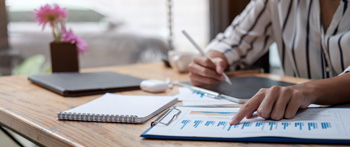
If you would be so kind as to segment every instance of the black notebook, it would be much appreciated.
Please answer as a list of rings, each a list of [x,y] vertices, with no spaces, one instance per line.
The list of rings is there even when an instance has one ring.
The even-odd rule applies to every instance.
[[[33,83],[47,89],[63,96],[72,96],[70,97],[81,96],[99,94],[110,92],[117,92],[131,90],[137,90],[141,88],[139,86],[142,80],[142,79],[122,74],[111,72],[96,72],[92,73],[56,73],[44,75],[34,75],[27,78]]]
[[[221,94],[233,97],[239,99],[249,99],[253,96],[262,88],[269,88],[276,85],[277,86],[288,86],[295,85],[291,83],[274,80],[267,78],[258,77],[254,76],[249,76],[247,77],[229,77],[231,82],[232,82],[232,85],[229,85],[229,84],[225,82],[221,82],[211,88],[207,89],[208,90],[216,92],[220,94]],[[191,83],[189,82],[185,82],[183,83],[191,85]],[[199,89],[204,89],[202,88],[196,88]]]
[[[232,85],[227,84],[226,82],[222,82],[210,89],[211,90],[219,93],[238,98],[244,99],[248,99],[255,95],[261,88],[269,88],[273,86],[290,86],[295,84],[279,81],[266,78],[251,76],[247,76],[249,77],[230,77],[230,79],[232,83]]]

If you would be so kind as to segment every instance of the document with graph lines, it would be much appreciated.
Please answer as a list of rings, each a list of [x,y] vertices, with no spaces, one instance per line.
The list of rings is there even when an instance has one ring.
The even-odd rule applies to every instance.
[[[161,120],[164,124],[159,123],[144,132],[141,136],[147,138],[180,139],[210,140],[245,141],[281,142],[307,142],[320,140],[324,140],[319,143],[339,143],[350,142],[350,108],[309,108],[304,111],[297,114],[295,118],[291,119],[284,119],[280,121],[266,120],[260,117],[256,117],[251,119],[245,119],[236,125],[230,125],[229,123],[232,117],[238,112],[239,108],[237,107],[176,107],[176,111],[173,109]],[[168,125],[163,125],[169,121],[172,122]],[[174,115],[179,115],[172,120],[171,120]],[[177,111],[181,111],[181,113],[176,112]]]

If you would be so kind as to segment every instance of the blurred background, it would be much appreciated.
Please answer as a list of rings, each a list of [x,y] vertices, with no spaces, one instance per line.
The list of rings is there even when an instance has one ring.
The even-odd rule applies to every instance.
[[[183,51],[196,52],[193,47],[181,33],[183,29],[187,30],[203,49],[217,33],[222,32],[243,9],[249,1],[239,0],[235,1],[223,0],[218,1],[212,0],[146,0],[130,0],[128,1],[122,0],[32,0],[0,0],[0,75],[28,75],[46,72],[50,72],[50,67],[49,44],[53,39],[50,27],[46,27],[43,31],[41,26],[34,22],[33,10],[38,9],[45,4],[57,4],[68,9],[68,20],[67,27],[72,29],[76,34],[86,40],[90,50],[79,56],[80,64],[80,68],[124,65],[128,64],[161,61],[162,58],[166,57],[169,50],[178,50]],[[277,56],[277,49],[269,52],[274,54],[269,60],[268,56],[262,59],[266,62],[271,62],[263,65],[267,73],[272,68],[275,73],[279,74],[279,60]]]
[[[0,0],[0,76],[13,75],[29,75],[41,73],[50,73],[50,67],[49,44],[53,39],[51,32],[50,27],[46,27],[43,31],[41,26],[34,22],[33,10],[37,9],[46,4],[57,4],[68,9],[68,22],[66,26],[71,29],[88,43],[89,47],[88,51],[79,56],[80,68],[124,65],[136,63],[157,62],[161,61],[166,58],[169,50],[197,52],[185,37],[181,34],[181,30],[186,30],[198,43],[203,49],[215,37],[217,33],[224,31],[226,27],[230,25],[232,21],[245,7],[249,1],[243,0],[128,0],[19,0]],[[274,43],[269,52],[256,62],[256,66],[263,68],[265,72],[269,72],[275,74],[282,74],[277,49]],[[0,146],[19,146],[0,131]],[[25,139],[15,135],[25,146],[35,146]]]
[[[27,74],[33,74],[38,70],[45,71],[50,67],[49,44],[53,39],[50,27],[46,27],[43,31],[41,26],[34,22],[33,10],[39,8],[45,4],[57,4],[68,9],[68,22],[66,26],[72,29],[76,34],[84,39],[89,44],[89,51],[83,54],[79,58],[81,68],[104,66],[113,66],[144,62],[161,61],[162,56],[166,55],[168,50],[173,48],[185,50],[192,48],[180,34],[180,30],[185,29],[191,32],[198,42],[204,47],[209,41],[209,13],[208,0],[194,0],[190,1],[182,0],[173,1],[163,0],[133,0],[129,1],[121,0],[85,0],[81,1],[77,0],[13,0],[0,0],[6,5],[7,21],[7,39],[8,45],[8,49],[11,50],[12,59],[5,60],[12,60],[12,65],[2,65],[1,75],[16,74],[26,74],[23,70],[16,69],[20,64],[29,59],[31,63],[38,64],[42,64],[42,67],[30,68],[31,72],[27,70]],[[0,19],[3,24],[6,16],[1,16]],[[170,36],[169,24],[174,33]],[[4,37],[4,24],[3,26],[0,30]],[[168,45],[170,40],[172,46]]]

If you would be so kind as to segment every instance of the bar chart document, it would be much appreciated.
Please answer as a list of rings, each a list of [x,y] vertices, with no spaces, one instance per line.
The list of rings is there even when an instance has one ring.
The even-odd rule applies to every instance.
[[[159,123],[145,131],[141,136],[147,138],[172,139],[210,140],[242,141],[257,142],[289,142],[312,143],[350,143],[350,108],[309,108],[299,113],[292,119],[285,119],[278,121],[268,120],[258,117],[242,120],[238,125],[230,125],[229,123],[232,117],[238,112],[239,108],[237,107],[175,107],[179,110],[172,109],[161,121],[164,123]],[[180,113],[176,111],[182,111]]]

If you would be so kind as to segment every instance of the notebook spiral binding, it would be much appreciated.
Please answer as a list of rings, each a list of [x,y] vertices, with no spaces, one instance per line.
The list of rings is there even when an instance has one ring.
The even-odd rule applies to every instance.
[[[58,114],[58,119],[61,120],[69,120],[86,121],[105,122],[115,122],[130,123],[134,123],[137,121],[135,121],[137,117],[136,115],[115,115],[103,114],[85,113],[77,113],[65,112],[61,112],[59,113]]]

